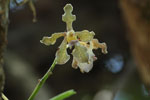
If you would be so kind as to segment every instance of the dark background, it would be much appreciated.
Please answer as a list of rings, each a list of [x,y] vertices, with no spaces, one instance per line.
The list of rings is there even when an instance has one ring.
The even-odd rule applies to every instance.
[[[8,36],[8,43],[7,50],[5,54],[5,65],[6,81],[4,94],[11,100],[26,100],[29,96],[34,88],[39,79],[43,76],[52,63],[55,57],[55,53],[63,38],[58,39],[56,44],[52,46],[45,46],[39,42],[43,36],[49,36],[55,32],[61,32],[66,31],[65,23],[61,19],[63,12],[64,14],[63,8],[67,3],[71,3],[74,7],[73,14],[75,14],[77,18],[73,25],[75,31],[85,30],[85,29],[96,32],[95,38],[98,38],[100,42],[106,42],[108,49],[108,54],[106,55],[102,54],[100,49],[94,51],[96,56],[98,57],[98,60],[94,62],[94,66],[92,70],[88,73],[82,74],[79,69],[76,70],[71,67],[72,57],[66,64],[62,65],[56,65],[53,74],[47,81],[43,88],[41,89],[39,94],[37,95],[36,100],[47,100],[52,97],[62,92],[70,89],[74,89],[78,93],[67,100],[148,100],[147,92],[137,73],[134,62],[130,53],[130,47],[128,41],[128,35],[122,13],[119,4],[119,0],[36,0],[35,4],[37,12],[37,17],[38,21],[35,23],[32,22],[33,15],[27,4],[21,7],[11,6],[10,15],[10,20]]]

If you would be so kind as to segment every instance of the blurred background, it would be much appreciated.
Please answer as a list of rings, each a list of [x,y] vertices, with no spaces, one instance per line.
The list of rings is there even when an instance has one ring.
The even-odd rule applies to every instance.
[[[150,46],[149,44],[144,45],[146,51],[136,52],[138,44],[136,40],[137,38],[134,30],[135,29],[134,25],[139,25],[139,28],[145,27],[149,27],[149,23],[145,24],[143,20],[146,17],[139,16],[142,8],[147,4],[148,0],[143,0],[147,3],[141,4],[142,0],[90,0],[89,1],[85,0],[35,0],[35,5],[37,13],[37,22],[35,23],[32,22],[32,13],[28,5],[17,7],[14,2],[11,1],[10,8],[10,21],[8,33],[8,43],[7,50],[5,53],[5,67],[6,81],[5,85],[4,94],[11,100],[26,100],[29,96],[34,88],[39,79],[43,76],[48,69],[52,63],[55,57],[55,53],[63,38],[58,39],[56,44],[52,46],[46,46],[40,43],[43,36],[51,36],[52,33],[57,32],[61,32],[66,31],[66,27],[64,23],[61,18],[63,13],[64,13],[63,8],[67,3],[71,3],[74,7],[73,14],[75,14],[77,18],[73,25],[75,31],[87,30],[92,31],[96,33],[95,37],[99,39],[100,42],[106,42],[108,49],[108,54],[106,55],[102,54],[100,49],[95,51],[94,52],[98,59],[94,62],[94,66],[92,70],[88,73],[82,74],[79,69],[76,70],[71,67],[72,57],[66,64],[62,65],[57,65],[54,70],[53,75],[49,78],[40,91],[37,96],[35,100],[47,100],[52,97],[62,92],[70,89],[74,89],[77,93],[77,94],[65,100],[150,100],[149,91],[149,76],[142,73],[146,73],[138,70],[143,70],[142,62],[143,58],[138,56],[139,53],[144,56],[144,61],[149,62],[148,58],[150,54],[149,50]],[[148,33],[146,37],[148,44],[149,42],[150,31],[144,31],[148,28],[143,28],[143,31],[138,34],[145,34],[143,32]],[[145,71],[150,72],[150,68],[148,63]],[[149,10],[142,10],[149,14]],[[139,22],[140,22],[136,24],[133,22]],[[18,0],[19,3],[22,0]],[[134,18],[130,18],[131,15]],[[143,39],[141,35],[139,36]]]

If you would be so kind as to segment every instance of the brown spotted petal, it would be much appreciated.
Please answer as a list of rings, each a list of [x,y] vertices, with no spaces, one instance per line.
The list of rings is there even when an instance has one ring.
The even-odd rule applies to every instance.
[[[51,37],[44,36],[42,39],[41,41],[40,39],[40,42],[46,45],[51,45],[55,44],[56,40],[60,37],[65,36],[65,33],[54,33],[54,35],[53,33]]]
[[[84,30],[80,32],[77,32],[75,33],[79,39],[83,42],[88,42],[92,40],[95,34],[93,31],[89,32],[88,30]]]
[[[78,62],[83,63],[88,62],[89,58],[89,56],[87,52],[87,48],[79,43],[78,41],[75,45],[75,47],[72,53],[73,56]]]
[[[67,41],[65,37],[64,39],[56,53],[56,60],[57,64],[64,64],[70,59],[70,55],[68,55],[67,50]]]
[[[106,43],[98,43],[100,42],[96,39],[93,39],[92,41],[93,45],[93,49],[96,49],[101,48],[102,49],[102,53],[107,54],[108,53],[107,48],[107,47]]]

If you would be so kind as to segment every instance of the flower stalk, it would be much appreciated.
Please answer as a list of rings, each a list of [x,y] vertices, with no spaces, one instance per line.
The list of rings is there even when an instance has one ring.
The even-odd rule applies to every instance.
[[[56,60],[54,60],[51,66],[45,74],[39,81],[32,93],[28,99],[29,100],[33,100],[36,95],[39,91],[40,89],[48,78],[49,77],[51,76],[56,64]]]

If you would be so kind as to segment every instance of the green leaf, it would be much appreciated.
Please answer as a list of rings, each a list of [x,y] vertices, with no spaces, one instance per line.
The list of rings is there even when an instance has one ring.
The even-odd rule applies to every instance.
[[[66,91],[48,100],[63,100],[77,93],[73,90],[69,90],[67,91]]]

